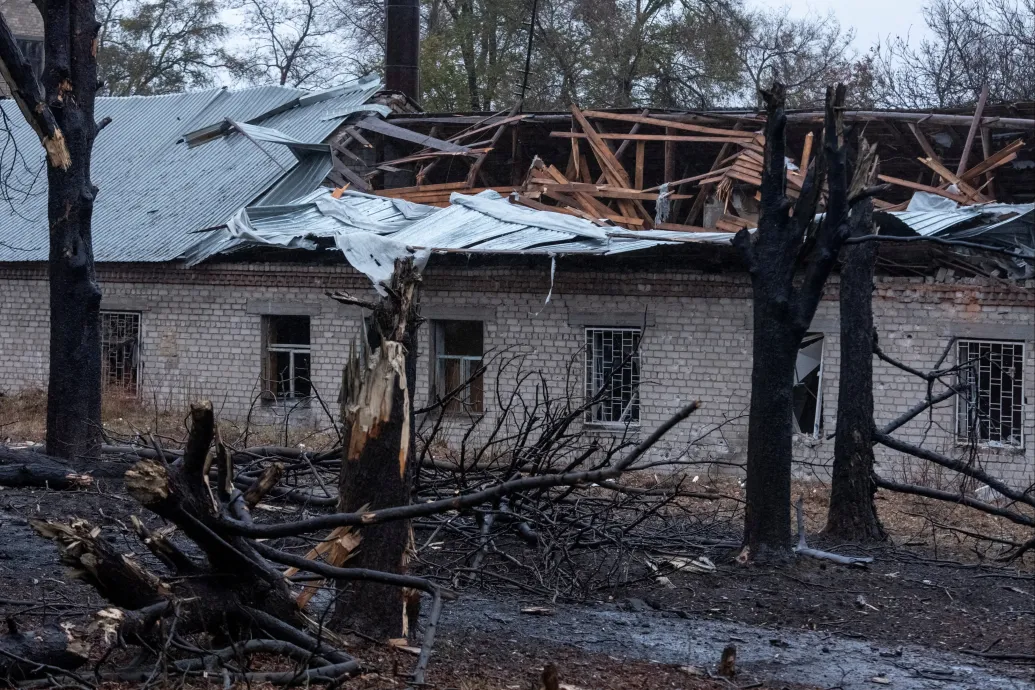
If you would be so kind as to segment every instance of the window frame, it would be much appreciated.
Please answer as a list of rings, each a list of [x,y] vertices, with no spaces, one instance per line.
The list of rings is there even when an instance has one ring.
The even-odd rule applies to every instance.
[[[312,317],[307,314],[270,314],[261,316],[262,340],[262,364],[263,398],[267,403],[291,401],[304,402],[312,398],[314,394],[300,395],[296,393],[296,356],[303,354],[309,356],[309,379],[311,387],[312,373]],[[270,342],[273,322],[277,318],[306,318],[310,344],[276,343]],[[288,393],[277,393],[276,367],[272,364],[272,354],[285,353],[289,355]]]
[[[961,377],[963,373],[963,363],[960,356],[961,346],[973,344],[982,345],[1008,345],[1018,349],[1014,356],[1019,358],[1020,374],[1019,384],[1020,398],[1013,403],[1020,408],[1021,425],[1015,429],[1019,439],[1016,443],[1008,441],[976,438],[973,444],[982,449],[1022,452],[1026,450],[1025,431],[1026,411],[1025,394],[1027,343],[1021,340],[978,338],[957,338],[954,344],[957,370],[956,383],[958,391],[963,390],[964,383]],[[974,405],[965,396],[957,392],[953,413],[954,418],[953,431],[954,440],[957,446],[970,445],[971,441],[967,428],[960,428],[965,413],[969,426],[969,409]],[[1003,395],[1001,390],[998,402],[1002,403]],[[1000,438],[1002,433],[1000,428]]]
[[[108,360],[105,349],[107,344],[105,338],[105,326],[104,322],[106,316],[119,316],[136,317],[136,336],[135,355],[132,370],[134,374],[131,397],[139,397],[142,380],[142,346],[144,331],[143,313],[139,311],[120,309],[101,309],[99,313],[100,323],[101,367],[102,390],[119,389],[124,393],[128,391],[128,387],[122,384],[108,384],[108,370],[106,364]]]
[[[430,399],[438,402],[447,391],[440,389],[440,384],[445,378],[445,360],[460,361],[462,381],[468,381],[471,373],[484,363],[486,322],[480,319],[444,318],[430,320],[430,344],[429,379]],[[476,323],[480,325],[482,338],[481,355],[444,355],[444,324],[451,322]],[[443,405],[442,412],[446,416],[480,415],[486,412],[484,374],[481,378],[480,404],[477,408],[465,401],[471,398],[469,393],[462,398],[458,397],[459,405]],[[470,388],[472,384],[468,384],[466,388]]]
[[[808,331],[803,338],[803,341],[811,337],[816,336],[809,344],[818,340],[820,344],[820,353],[817,379],[816,405],[813,417],[813,430],[809,432],[800,430],[800,423],[795,419],[793,420],[798,428],[797,436],[801,437],[821,439],[824,433],[824,419],[823,415],[824,393],[824,383],[825,364],[828,336],[825,331]],[[793,386],[798,386],[797,371],[795,370]],[[801,353],[802,348],[800,342],[796,356]]]
[[[583,416],[583,424],[589,428],[620,429],[640,426],[642,422],[642,400],[641,391],[643,364],[642,356],[643,334],[644,329],[639,326],[586,325],[582,329],[584,357],[583,374],[584,378],[583,399],[587,406]],[[604,385],[596,386],[597,373],[591,364],[597,360],[591,350],[591,339],[594,333],[633,333],[633,353],[627,365],[632,369],[630,386],[632,391],[628,404],[618,420],[598,419],[596,410],[603,409],[604,399],[590,406],[589,401]],[[613,400],[613,389],[605,400]],[[622,419],[630,412],[630,419]],[[617,373],[612,371],[611,378]],[[603,380],[603,371],[599,376]]]

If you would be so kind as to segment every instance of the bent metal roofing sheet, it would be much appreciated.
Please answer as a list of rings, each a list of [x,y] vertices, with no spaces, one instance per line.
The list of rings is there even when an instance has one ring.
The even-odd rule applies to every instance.
[[[317,184],[322,164],[302,163],[286,146],[267,144],[260,147],[237,131],[219,135],[227,120],[259,125],[298,142],[317,143],[324,141],[349,114],[361,108],[381,86],[376,78],[368,78],[331,90],[314,94],[284,87],[259,87],[234,91],[216,89],[172,95],[97,99],[95,119],[111,118],[111,123],[99,133],[93,152],[92,179],[99,189],[93,220],[94,254],[98,262],[154,262],[175,260],[199,241],[195,231],[224,224],[234,210],[253,202],[298,166],[310,166],[289,185],[296,196],[306,184]],[[0,147],[0,170],[4,175],[5,198],[0,200],[0,261],[46,261],[48,254],[46,183],[42,146],[12,100],[0,101],[7,125],[7,146]],[[188,147],[184,136],[211,128],[218,135]]]

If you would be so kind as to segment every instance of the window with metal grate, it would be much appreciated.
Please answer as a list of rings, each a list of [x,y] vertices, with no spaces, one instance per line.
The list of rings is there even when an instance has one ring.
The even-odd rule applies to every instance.
[[[586,412],[585,421],[590,423],[607,424],[635,424],[640,422],[640,399],[639,395],[640,369],[639,343],[641,335],[641,328],[608,328],[590,327],[585,329],[585,393],[587,402],[592,402]]]
[[[1019,342],[961,340],[957,342],[958,388],[956,415],[956,433],[959,441],[992,446],[1023,447],[1023,378],[1024,344]]]

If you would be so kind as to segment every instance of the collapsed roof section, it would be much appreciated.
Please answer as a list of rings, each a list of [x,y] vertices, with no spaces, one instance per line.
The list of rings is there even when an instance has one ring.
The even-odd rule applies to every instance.
[[[246,207],[236,212],[223,228],[213,230],[183,256],[189,266],[217,257],[225,257],[250,249],[288,249],[341,253],[352,266],[368,275],[376,286],[387,280],[395,258],[412,255],[425,259],[429,254],[510,255],[557,257],[584,256],[608,257],[662,247],[692,246],[730,247],[732,232],[686,232],[666,230],[629,230],[547,210],[530,209],[521,205],[515,192],[509,200],[491,189],[472,195],[452,193],[449,205],[443,208],[341,189],[312,192],[287,205]],[[882,234],[970,242],[976,248],[1008,250],[1011,255],[997,256],[994,251],[978,250],[969,252],[980,273],[997,271],[1012,278],[1032,278],[1035,253],[1032,231],[1035,205],[993,205],[924,211],[930,199],[919,198],[911,210],[879,213]]]

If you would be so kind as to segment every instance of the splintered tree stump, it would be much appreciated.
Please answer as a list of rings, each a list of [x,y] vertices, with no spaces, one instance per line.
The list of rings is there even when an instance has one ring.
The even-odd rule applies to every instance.
[[[343,374],[341,415],[344,428],[343,458],[339,484],[339,509],[344,512],[372,510],[409,504],[411,475],[410,460],[413,454],[413,390],[417,351],[417,288],[420,279],[411,260],[397,262],[389,295],[374,310],[372,333],[366,335],[374,347],[364,368],[354,349]],[[340,630],[361,630],[366,635],[386,640],[410,635],[410,618],[415,614],[418,597],[411,597],[408,617],[407,591],[394,586],[370,582],[342,583],[333,623]],[[359,531],[360,545],[348,565],[401,574],[406,572],[412,538],[409,521],[401,520],[362,527]]]

